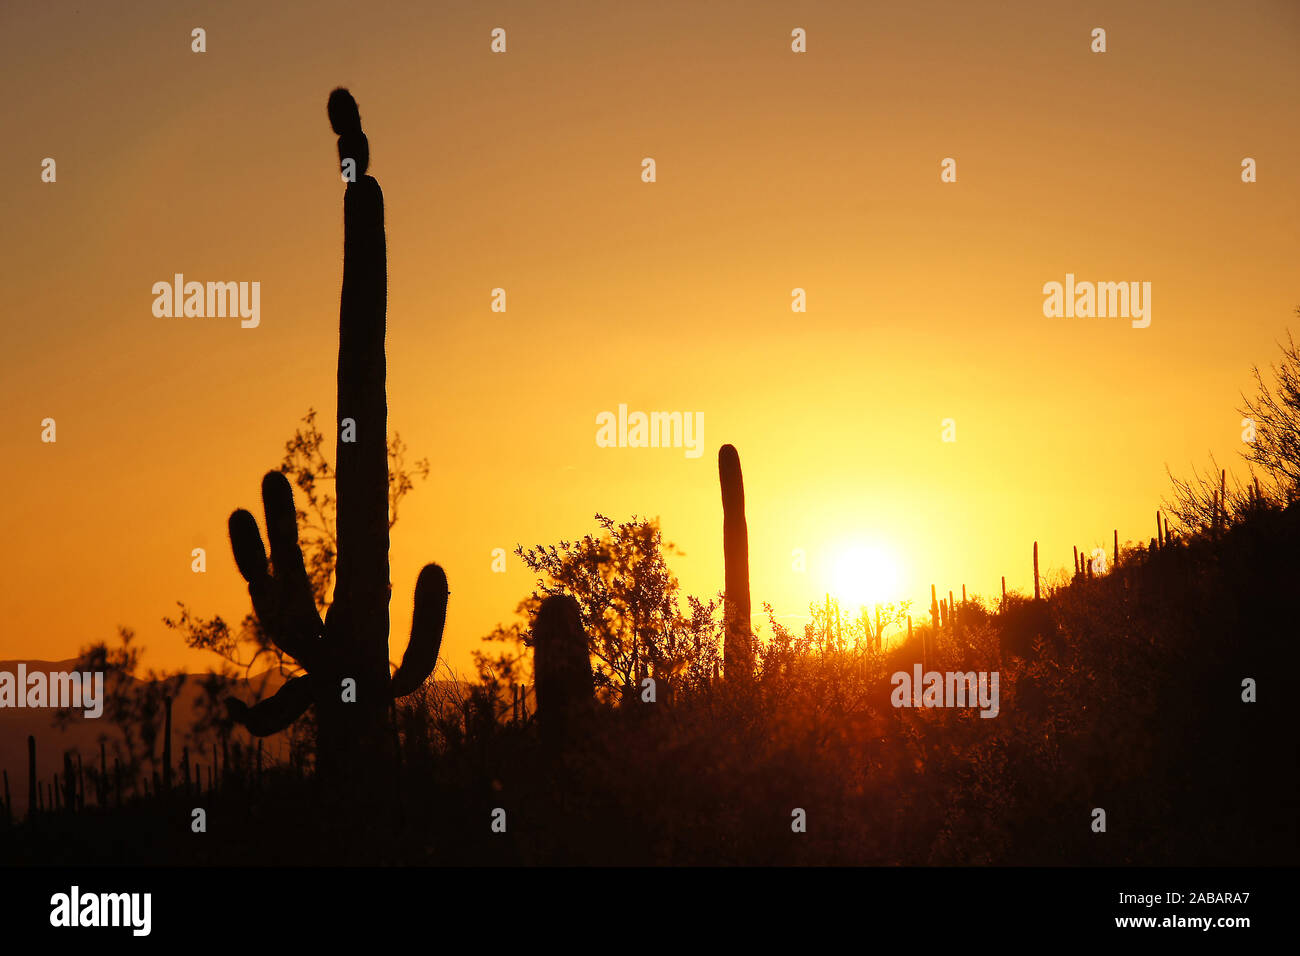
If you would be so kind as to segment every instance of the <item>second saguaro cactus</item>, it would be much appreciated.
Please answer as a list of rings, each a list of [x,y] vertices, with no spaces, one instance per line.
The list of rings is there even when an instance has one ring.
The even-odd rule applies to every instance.
[[[752,675],[753,669],[747,526],[746,522],[743,478],[738,453],[734,446],[727,444],[719,448],[718,461],[724,521],[724,556],[725,564],[724,653],[725,675],[728,679],[744,679]]]
[[[1040,585],[1038,543],[1036,540],[1033,546],[1033,562],[1034,584],[1034,601],[1041,600]]]
[[[231,715],[257,737],[278,732],[315,704],[318,727],[318,771],[362,779],[366,768],[391,750],[384,745],[390,698],[414,692],[433,670],[441,642],[448,596],[446,575],[436,563],[425,566],[417,580],[411,638],[400,667],[390,678],[388,659],[389,539],[385,331],[387,296],[386,244],[382,193],[376,180],[368,175],[369,149],[355,102],[347,90],[337,89],[329,97],[328,114],[337,137],[341,169],[356,169],[344,195],[344,256],[338,351],[337,558],[333,601],[323,623],[317,611],[298,542],[296,512],[288,479],[280,472],[269,472],[261,483],[271,564],[255,519],[247,510],[235,510],[229,522],[232,547],[259,620],[278,647],[295,659],[307,673],[288,682],[273,696],[251,708],[236,699],[230,702]]]
[[[568,595],[551,595],[541,603],[533,628],[534,669],[537,704],[536,714],[544,744],[554,749],[560,749],[576,735],[580,721],[593,702],[594,685],[588,640],[582,625],[580,609],[576,600]]]

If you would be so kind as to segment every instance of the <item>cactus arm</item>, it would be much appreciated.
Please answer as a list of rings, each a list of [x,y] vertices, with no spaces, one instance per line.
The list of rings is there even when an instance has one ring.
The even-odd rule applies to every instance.
[[[303,555],[298,542],[297,514],[288,478],[277,470],[264,475],[262,490],[268,537],[271,548],[271,563],[279,593],[284,626],[284,634],[295,646],[280,646],[310,669],[322,630],[322,624],[305,568]]]
[[[289,680],[272,696],[251,707],[236,698],[228,698],[226,704],[231,717],[249,731],[253,736],[264,737],[284,730],[304,713],[313,701],[313,688],[310,676],[305,675]]]
[[[266,553],[255,518],[247,510],[237,509],[229,518],[228,527],[232,550],[240,573],[248,583],[250,596],[258,619],[269,630],[275,620],[274,586],[269,573]]]
[[[417,580],[410,640],[401,664],[392,677],[392,693],[394,697],[404,696],[413,692],[423,684],[435,667],[444,631],[449,592],[445,572],[436,564],[428,564],[421,572]]]
[[[309,670],[315,665],[322,626],[314,601],[297,538],[296,512],[288,479],[280,472],[270,472],[263,479],[262,488],[268,538],[271,544],[271,569],[267,565],[266,552],[254,518],[243,508],[234,512],[229,521],[231,544],[239,570],[249,585],[249,592],[258,618],[278,646]]]

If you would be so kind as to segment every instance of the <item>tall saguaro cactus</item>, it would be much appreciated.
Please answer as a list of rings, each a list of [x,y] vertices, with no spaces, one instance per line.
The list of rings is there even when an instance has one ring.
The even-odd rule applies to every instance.
[[[1033,562],[1034,584],[1034,601],[1041,600],[1039,566],[1038,543],[1036,540],[1033,546]]]
[[[389,700],[415,691],[432,672],[440,648],[448,598],[447,577],[437,564],[426,565],[417,580],[410,642],[399,669],[390,677],[388,664],[389,538],[385,335],[387,295],[386,245],[382,191],[368,170],[369,149],[355,102],[347,90],[337,89],[329,96],[328,111],[343,168],[356,170],[344,194],[344,259],[339,328],[336,498],[338,549],[333,602],[323,623],[317,611],[299,547],[295,506],[287,477],[270,471],[261,482],[270,564],[254,517],[242,508],[230,515],[229,530],[237,565],[247,582],[257,618],[276,644],[308,672],[287,682],[275,695],[251,708],[237,700],[230,701],[231,715],[257,737],[281,731],[315,704],[318,724],[318,770],[325,775],[358,774],[389,751],[384,745]]]
[[[727,444],[719,448],[718,463],[724,518],[725,610],[724,661],[728,679],[745,679],[753,674],[747,525],[745,511],[743,478],[738,453],[734,446]]]

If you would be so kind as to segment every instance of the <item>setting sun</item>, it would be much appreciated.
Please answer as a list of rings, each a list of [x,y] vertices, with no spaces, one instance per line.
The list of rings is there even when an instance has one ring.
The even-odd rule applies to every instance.
[[[898,562],[888,550],[878,545],[855,545],[842,550],[833,562],[831,587],[833,595],[844,605],[865,607],[898,599],[900,580]]]

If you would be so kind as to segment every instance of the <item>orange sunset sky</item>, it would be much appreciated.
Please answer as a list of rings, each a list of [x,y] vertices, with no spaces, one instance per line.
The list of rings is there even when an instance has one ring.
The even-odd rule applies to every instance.
[[[329,423],[334,413],[343,193],[325,99],[336,85],[355,93],[387,205],[389,423],[434,472],[405,502],[392,538],[393,659],[405,645],[415,574],[429,560],[446,567],[452,590],[442,660],[463,672],[480,637],[512,614],[533,580],[512,554],[505,574],[491,573],[491,549],[571,539],[596,528],[593,514],[655,516],[686,556],[671,560],[686,593],[715,594],[723,584],[717,446],[735,443],[745,472],[754,608],[767,601],[792,622],[831,588],[837,553],[860,544],[890,553],[918,618],[927,614],[930,584],[987,595],[1032,587],[1031,542],[1039,539],[1046,571],[1071,564],[1071,547],[1149,538],[1169,479],[1209,460],[1238,465],[1241,397],[1252,363],[1271,363],[1300,302],[1298,279],[1300,4],[1276,3],[396,3],[354,4],[12,2],[0,5],[0,76],[4,76],[0,461],[0,658],[61,659],[130,625],[159,669],[210,665],[161,625],[178,600],[237,621],[249,607],[225,534],[232,508],[260,510],[259,482],[310,405]],[[618,407],[703,412],[705,451],[597,448],[595,417]],[[1042,286],[1070,272],[1082,280],[1151,282],[1153,320],[1044,318]],[[151,286],[180,272],[188,279],[261,282],[261,320],[155,318]],[[508,53],[490,53],[490,30],[507,29]],[[208,573],[190,572],[193,547],[208,549]],[[942,158],[957,159],[957,183],[940,183]],[[790,52],[792,28],[807,30],[808,53]],[[792,288],[807,289],[807,314],[791,313]],[[1107,29],[1107,53],[1090,52],[1092,28]],[[492,288],[507,289],[508,312],[489,310]],[[193,27],[207,29],[207,53],[190,52]],[[1258,161],[1258,183],[1241,182],[1242,158]],[[39,440],[44,417],[57,419],[57,444]],[[42,158],[57,160],[57,183],[40,182]],[[657,183],[641,182],[641,158],[656,159]],[[941,441],[942,419],[956,420],[957,442]],[[807,571],[792,572],[793,549],[807,551]]]

